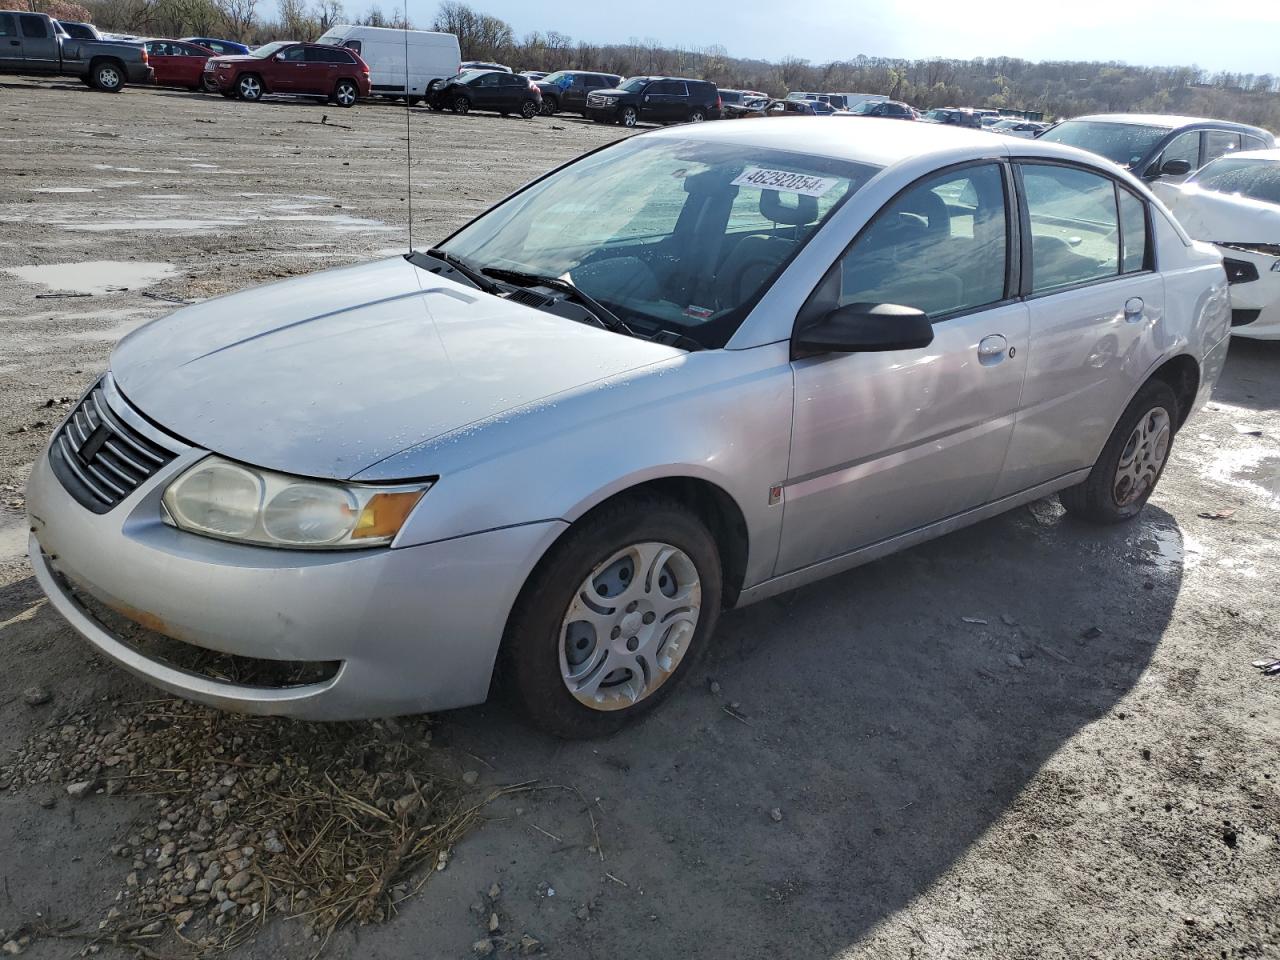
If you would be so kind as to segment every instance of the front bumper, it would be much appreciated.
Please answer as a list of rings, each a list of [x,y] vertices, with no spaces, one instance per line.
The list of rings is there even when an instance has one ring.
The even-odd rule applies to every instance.
[[[586,117],[592,120],[615,120],[619,116],[621,109],[621,105],[597,106],[593,106],[589,105],[584,108],[584,113]]]
[[[227,710],[321,720],[353,719],[440,710],[482,702],[487,696],[492,670],[509,611],[530,570],[566,525],[559,521],[539,522],[414,547],[352,551],[289,551],[227,543],[175,530],[159,520],[159,497],[170,480],[205,454],[189,449],[107,514],[91,514],[67,493],[43,453],[34,466],[26,495],[32,527],[28,552],[38,580],[53,606],[101,653],[138,676],[174,694]],[[294,686],[244,686],[185,670],[151,657],[113,633],[74,595],[77,589],[132,620],[177,641],[226,654],[280,661],[338,661],[336,673],[321,682]]]
[[[1225,256],[1252,264],[1259,275],[1256,280],[1231,284],[1230,293],[1233,316],[1232,335],[1257,339],[1280,340],[1280,257],[1231,247],[1218,247]]]

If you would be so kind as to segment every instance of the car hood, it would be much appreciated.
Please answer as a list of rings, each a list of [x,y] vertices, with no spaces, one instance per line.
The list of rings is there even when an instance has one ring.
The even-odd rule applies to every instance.
[[[345,479],[404,449],[560,393],[682,355],[683,351],[574,322],[445,280],[398,258],[289,280],[188,307],[131,333],[115,348],[111,370],[123,395],[151,420],[190,443],[249,464],[312,477]]]
[[[248,63],[252,62],[261,63],[269,62],[261,58],[252,56],[248,54],[230,54],[226,55],[218,55],[207,58],[218,63]]]
[[[1203,190],[1193,183],[1184,185],[1163,194],[1168,206],[1194,239],[1220,243],[1257,243],[1280,244],[1280,206],[1240,196]]]

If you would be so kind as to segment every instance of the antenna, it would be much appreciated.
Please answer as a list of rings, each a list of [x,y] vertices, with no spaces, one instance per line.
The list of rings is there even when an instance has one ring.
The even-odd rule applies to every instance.
[[[414,253],[413,240],[412,185],[411,120],[412,114],[411,107],[412,99],[411,94],[409,60],[409,35],[408,0],[404,0],[403,9],[403,24],[405,88],[406,124],[406,159],[407,191],[406,196],[408,215],[408,246],[409,254]]]

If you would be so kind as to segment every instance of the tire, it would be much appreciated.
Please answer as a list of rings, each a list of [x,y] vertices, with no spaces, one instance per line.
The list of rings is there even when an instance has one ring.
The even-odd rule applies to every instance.
[[[555,115],[559,109],[557,99],[553,96],[544,96],[541,105],[541,111],[542,115],[550,117]]]
[[[521,106],[521,115],[525,120],[530,120],[539,115],[540,111],[538,103],[533,100],[525,100]]]
[[[262,80],[255,74],[245,74],[238,79],[236,85],[236,95],[241,99],[250,102],[256,102],[261,99],[263,92]]]
[[[456,114],[464,115],[468,113],[471,108],[471,103],[468,97],[461,95],[455,98],[452,105],[452,109]]]
[[[723,592],[720,555],[710,532],[692,511],[675,501],[652,495],[635,495],[609,503],[582,518],[551,549],[527,581],[509,619],[500,657],[499,679],[514,702],[535,725],[556,736],[571,739],[607,736],[657,707],[682,678],[694,671],[714,632]],[[616,620],[608,636],[598,636],[587,620],[572,620],[576,613],[596,617],[601,626]],[[585,605],[583,588],[593,585],[601,597],[591,593],[597,604]],[[606,605],[609,597],[634,596],[629,604]],[[637,574],[647,561],[658,580]],[[689,607],[693,607],[695,623],[690,629]]]
[[[1130,520],[1139,514],[1150,497],[1163,472],[1180,417],[1177,397],[1169,385],[1160,380],[1150,380],[1142,387],[1123,413],[1087,478],[1080,483],[1060,492],[1060,501],[1069,515],[1098,524],[1114,524]]]
[[[353,107],[359,99],[359,91],[353,80],[343,79],[338,81],[334,89],[333,99],[339,107],[348,108]]]
[[[706,121],[706,115],[705,111],[699,108],[692,109],[688,116],[688,122],[693,123],[700,123]]]
[[[220,92],[217,82],[215,77],[209,74],[202,75],[201,87],[204,92],[212,94]]]
[[[619,122],[625,127],[634,128],[639,121],[639,117],[637,109],[633,106],[625,106],[619,114]]]
[[[126,75],[123,67],[116,61],[106,60],[93,65],[91,71],[92,85],[100,91],[112,93],[119,93],[125,85]]]

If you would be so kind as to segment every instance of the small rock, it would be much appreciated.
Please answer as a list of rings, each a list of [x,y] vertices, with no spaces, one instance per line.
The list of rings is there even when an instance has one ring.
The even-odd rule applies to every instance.
[[[497,912],[491,912],[488,921],[488,929],[491,934],[497,933],[500,929],[501,925],[499,916]]]
[[[96,781],[92,780],[85,780],[71,783],[66,786],[66,792],[74,799],[81,799],[88,795],[96,786]]]
[[[1011,667],[1018,668],[1022,668],[1024,665],[1021,658],[1016,654],[1010,654],[1005,657],[1005,663]]]
[[[771,819],[775,822],[781,822],[783,818],[782,811],[777,807],[771,809],[769,814]]]
[[[1017,622],[1015,618],[1007,613],[1003,613],[1000,618],[1003,623],[1008,626],[1016,626]]]
[[[180,928],[185,926],[194,916],[194,910],[188,909],[175,915],[173,919],[176,926]]]
[[[462,778],[463,782],[467,785],[474,785],[479,780],[479,775],[477,771],[469,770],[463,773]]]
[[[472,951],[479,956],[488,956],[494,952],[494,944],[489,938],[475,941],[472,945]]]
[[[582,921],[587,921],[590,917],[590,911],[587,906],[583,906],[576,911],[576,917]]]
[[[217,909],[219,914],[225,914],[232,910],[237,908],[238,904],[232,899],[228,898],[220,903]]]
[[[446,869],[449,859],[449,854],[447,850],[441,850],[438,855],[435,869],[438,871],[442,871]]]
[[[37,685],[26,688],[23,692],[22,696],[25,703],[29,706],[33,707],[42,705],[48,703],[52,697],[51,691],[47,688],[42,686]]]
[[[1098,626],[1091,626],[1082,632],[1081,637],[1084,639],[1095,639],[1101,636],[1103,632]]]
[[[528,934],[524,934],[519,941],[519,951],[521,955],[529,956],[542,950],[542,943],[534,937]]]
[[[267,838],[264,842],[264,847],[269,853],[276,854],[283,853],[285,849],[284,844],[276,837],[272,836]]]
[[[141,928],[140,933],[146,935],[159,933],[163,927],[163,922],[158,920],[147,924]]]
[[[475,901],[469,906],[470,911],[479,915],[485,913],[485,905],[479,901]]]
[[[47,795],[40,798],[39,803],[40,806],[45,809],[53,809],[56,805],[57,800],[55,795]]]
[[[709,681],[708,687],[710,694],[717,695],[722,691],[719,682],[713,679]]]
[[[228,893],[233,894],[245,888],[250,883],[252,876],[249,871],[242,869],[231,877],[227,882],[225,889]]]
[[[488,897],[492,900],[497,900],[501,894],[501,887],[496,881],[490,885],[488,892]]]
[[[25,948],[15,940],[6,940],[0,948],[4,953],[15,956],[23,953]]]

